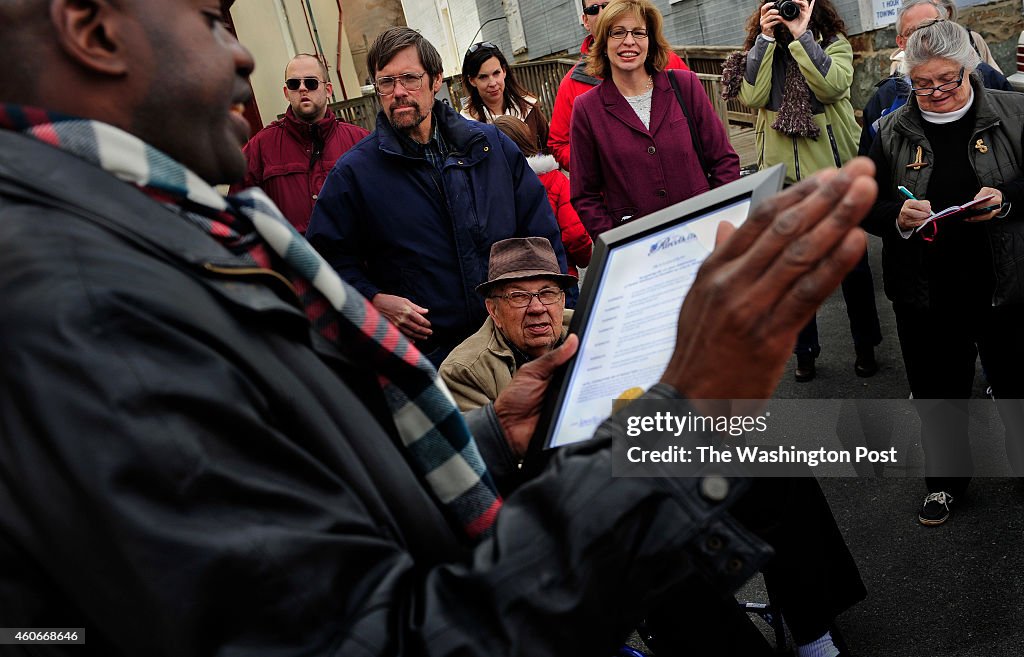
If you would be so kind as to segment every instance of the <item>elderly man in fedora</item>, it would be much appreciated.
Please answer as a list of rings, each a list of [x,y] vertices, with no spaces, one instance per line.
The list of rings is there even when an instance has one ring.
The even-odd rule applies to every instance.
[[[439,372],[463,412],[491,403],[510,382],[517,369],[524,364],[549,352],[564,341],[572,311],[564,309],[565,289],[577,283],[577,277],[561,273],[555,253],[549,241],[542,237],[503,239],[493,244],[490,252],[487,281],[477,286],[477,292],[485,297],[485,305],[489,316],[481,327],[452,351],[440,366]]]

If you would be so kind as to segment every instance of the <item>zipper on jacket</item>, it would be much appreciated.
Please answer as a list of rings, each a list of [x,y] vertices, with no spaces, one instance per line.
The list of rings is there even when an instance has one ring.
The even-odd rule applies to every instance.
[[[975,158],[975,154],[973,144],[977,143],[978,137],[992,128],[1001,124],[1001,120],[997,119],[992,125],[973,132],[967,144],[968,161],[970,165],[975,178],[981,186],[987,186],[979,179]],[[988,246],[993,278],[993,288],[992,295],[990,299],[990,307],[997,307],[996,301],[997,287],[999,275],[995,262],[992,229],[987,226],[985,230],[986,236],[986,242]],[[1005,195],[1003,199],[1005,202]]]
[[[838,150],[836,139],[835,141],[833,130],[831,125],[827,125],[826,127],[836,167],[841,168],[842,164]]]
[[[799,155],[798,142],[796,137],[792,137],[793,148],[794,158],[794,172],[796,181],[802,180],[801,175],[799,161]]]
[[[295,296],[298,300],[299,295],[292,283],[283,275],[273,270],[259,267],[222,267],[208,263],[204,263],[203,267],[208,271],[221,275],[232,276],[268,276],[285,285]]]

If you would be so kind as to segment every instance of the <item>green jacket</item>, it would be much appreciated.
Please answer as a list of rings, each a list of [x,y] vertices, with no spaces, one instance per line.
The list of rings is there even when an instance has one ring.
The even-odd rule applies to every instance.
[[[824,168],[839,166],[856,156],[860,131],[850,101],[850,89],[853,78],[853,54],[851,45],[843,36],[837,35],[823,48],[809,31],[788,45],[788,50],[797,64],[811,92],[811,109],[814,121],[821,129],[821,135],[816,139],[788,136],[772,128],[782,101],[786,71],[786,57],[778,52],[778,45],[759,35],[747,56],[747,67],[739,94],[739,100],[749,107],[758,110],[755,132],[759,166],[763,168],[779,163],[787,164],[786,183],[791,184]]]
[[[492,403],[501,391],[509,384],[517,369],[514,356],[505,338],[495,326],[489,316],[481,328],[456,347],[446,358],[439,368],[439,374],[451,393],[461,411],[468,411]],[[563,329],[561,339],[565,339],[573,311],[566,308],[563,315]]]

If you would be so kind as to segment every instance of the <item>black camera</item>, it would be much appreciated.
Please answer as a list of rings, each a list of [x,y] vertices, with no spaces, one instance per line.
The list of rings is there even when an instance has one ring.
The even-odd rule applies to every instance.
[[[793,0],[776,0],[775,7],[783,19],[787,21],[791,21],[795,19],[800,15],[801,9]]]

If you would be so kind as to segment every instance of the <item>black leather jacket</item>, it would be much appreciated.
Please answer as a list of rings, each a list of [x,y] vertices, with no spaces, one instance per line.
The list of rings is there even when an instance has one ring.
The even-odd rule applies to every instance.
[[[612,420],[601,429],[599,439],[561,452],[548,469],[507,498],[493,539],[471,549],[453,533],[383,425],[377,384],[316,337],[287,287],[271,273],[247,269],[201,231],[131,187],[83,161],[17,134],[0,130],[0,297],[5,301],[0,320],[0,616],[7,627],[86,627],[87,646],[51,647],[48,654],[159,655],[606,655],[629,629],[652,592],[683,581],[691,571],[686,553],[708,527],[725,540],[724,555],[744,558],[740,579],[757,566],[757,546],[721,523],[735,493],[715,504],[699,496],[697,480],[611,478],[609,435],[624,428]],[[485,450],[502,436],[480,434]]]
[[[974,133],[969,143],[964,145],[980,185],[999,189],[1012,205],[1007,217],[984,223],[990,246],[995,285],[991,302],[994,306],[1024,302],[1024,161],[1022,139],[1024,131],[1024,94],[986,89],[973,74],[970,79],[974,91],[976,108]],[[930,296],[927,268],[924,263],[924,244],[918,235],[904,241],[896,227],[896,219],[905,199],[896,189],[901,184],[913,190],[926,190],[933,168],[928,166],[913,167],[919,151],[923,162],[932,161],[932,149],[925,135],[917,102],[912,96],[910,102],[882,119],[878,137],[872,145],[871,156],[876,165],[876,177],[879,187],[878,198],[863,223],[865,230],[883,238],[883,279],[885,292],[890,301],[921,309],[928,307]],[[983,148],[973,147],[976,143],[988,145]]]

